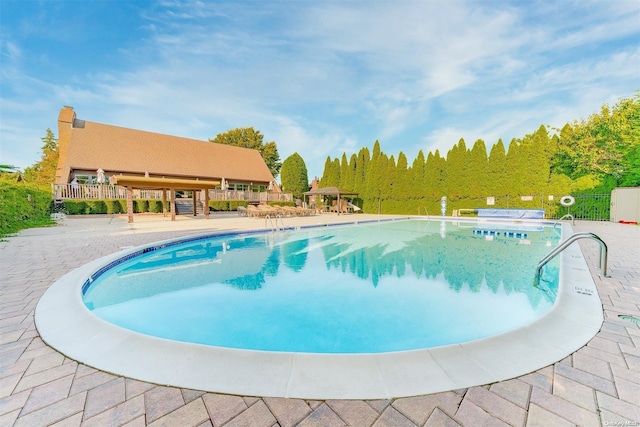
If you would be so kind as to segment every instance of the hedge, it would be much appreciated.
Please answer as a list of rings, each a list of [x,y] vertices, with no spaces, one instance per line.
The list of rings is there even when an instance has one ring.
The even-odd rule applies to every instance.
[[[286,206],[295,207],[296,205],[297,204],[293,201],[271,201],[273,202],[268,202],[268,205],[271,206],[280,206],[278,207]]]
[[[215,212],[228,211],[237,211],[238,206],[242,206],[247,207],[248,203],[246,200],[209,200],[209,206],[210,210]]]
[[[70,199],[64,201],[65,213],[69,215],[100,214],[119,214],[127,212],[126,199],[100,200],[74,200]],[[161,200],[153,199],[133,199],[133,209],[134,213],[145,213],[143,212],[159,213],[163,212]]]
[[[21,183],[16,183],[4,181],[0,181],[0,236],[11,234],[23,229],[55,224],[50,218],[50,211],[52,200],[50,189],[46,189],[40,186]]]

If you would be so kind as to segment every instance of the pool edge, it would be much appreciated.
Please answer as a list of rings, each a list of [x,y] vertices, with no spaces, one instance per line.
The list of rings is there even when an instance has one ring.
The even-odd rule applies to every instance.
[[[420,395],[496,382],[528,373],[552,364],[579,349],[599,331],[603,320],[602,308],[595,284],[578,245],[572,245],[563,252],[558,303],[544,316],[523,329],[467,343],[435,348],[392,353],[356,355],[282,353],[229,349],[177,342],[141,335],[110,324],[92,315],[82,302],[78,287],[99,267],[141,247],[118,252],[94,261],[68,273],[49,288],[36,307],[36,327],[45,342],[70,358],[98,369],[151,383],[230,394],[313,399],[374,399]],[[588,285],[590,293],[580,293],[565,280],[579,281],[582,291]],[[569,224],[563,224],[563,237],[569,234]],[[58,315],[64,308],[65,316]]]

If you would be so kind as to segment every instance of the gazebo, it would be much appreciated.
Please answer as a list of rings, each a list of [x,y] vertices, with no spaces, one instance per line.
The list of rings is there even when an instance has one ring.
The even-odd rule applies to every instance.
[[[341,205],[340,200],[341,196],[357,196],[359,193],[355,192],[342,189],[338,187],[323,187],[325,188],[320,188],[303,193],[305,197],[312,196],[326,196],[337,197],[337,204],[338,214],[342,213],[341,212]]]
[[[208,198],[208,190],[220,185],[220,181],[209,181],[193,179],[171,179],[136,176],[129,176],[115,175],[114,184],[120,185],[126,187],[127,203],[127,214],[129,223],[133,223],[133,212],[132,189],[143,189],[162,190],[163,200],[163,211],[166,215],[166,191],[170,191],[171,216],[171,220],[175,222],[175,213],[176,209],[175,202],[175,190],[193,190],[194,216],[196,212],[196,205],[195,190],[205,190],[204,213],[206,219],[209,219]]]

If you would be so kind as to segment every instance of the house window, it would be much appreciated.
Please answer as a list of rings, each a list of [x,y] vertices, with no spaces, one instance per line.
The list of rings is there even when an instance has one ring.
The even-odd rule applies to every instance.
[[[77,180],[79,184],[95,184],[97,179],[97,175],[83,174],[76,174],[74,175]]]

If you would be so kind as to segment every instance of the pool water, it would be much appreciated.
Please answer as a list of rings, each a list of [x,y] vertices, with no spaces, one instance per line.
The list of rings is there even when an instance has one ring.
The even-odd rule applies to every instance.
[[[272,351],[323,353],[378,353],[427,348],[470,341],[502,333],[522,326],[540,317],[553,306],[558,280],[558,260],[546,265],[541,287],[533,287],[533,279],[538,261],[558,244],[560,236],[551,227],[416,220],[397,220],[326,227],[315,227],[289,231],[215,236],[155,247],[138,256],[117,262],[84,287],[83,303],[97,316],[116,325],[141,333],[169,339],[215,346]]]

